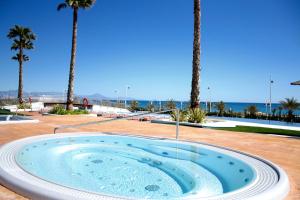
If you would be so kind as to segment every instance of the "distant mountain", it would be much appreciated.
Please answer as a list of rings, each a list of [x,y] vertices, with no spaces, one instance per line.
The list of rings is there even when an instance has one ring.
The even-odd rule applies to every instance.
[[[45,97],[52,98],[57,98],[62,99],[60,98],[65,98],[66,94],[62,92],[28,92],[24,91],[23,94],[24,98],[32,97],[33,98]],[[75,94],[75,97],[79,98],[83,98],[85,97],[91,100],[106,100],[115,99],[113,98],[107,97],[101,94],[97,93],[93,94],[87,95],[79,95]],[[16,90],[9,90],[7,91],[0,91],[0,99],[7,98],[17,98],[18,91]],[[129,100],[133,98],[127,98]],[[118,99],[122,99],[121,97]]]
[[[86,98],[96,100],[108,100],[112,98],[110,98],[98,93],[94,93],[96,94],[86,95],[76,95],[77,97],[82,98]]]
[[[25,98],[30,96],[31,97],[41,97],[45,96],[58,97],[62,97],[64,94],[61,92],[29,92],[23,91],[23,95]],[[0,91],[0,98],[17,98],[18,92],[17,90],[10,90],[6,91]]]

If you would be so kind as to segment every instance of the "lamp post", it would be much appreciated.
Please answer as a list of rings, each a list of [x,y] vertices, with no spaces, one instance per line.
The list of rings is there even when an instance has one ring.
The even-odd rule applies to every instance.
[[[114,91],[116,95],[116,100],[118,104],[119,101],[118,90],[114,90]]]
[[[275,82],[271,79],[271,75],[270,77],[269,84],[269,113],[271,117],[272,109],[272,84]]]
[[[159,109],[161,112],[162,108],[162,104],[160,99],[159,104]]]
[[[128,91],[130,88],[130,86],[128,85],[126,85],[125,92],[125,108],[127,108],[127,97]]]
[[[208,97],[208,102],[207,105],[208,103],[208,107],[207,111],[210,112],[211,112],[211,90],[209,86],[207,89],[208,90],[208,94],[209,98]]]

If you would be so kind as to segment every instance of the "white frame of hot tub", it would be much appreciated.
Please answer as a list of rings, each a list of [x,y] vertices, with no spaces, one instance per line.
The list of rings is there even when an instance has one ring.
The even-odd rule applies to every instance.
[[[12,120],[4,121],[0,121],[0,125],[16,124],[31,123],[37,123],[40,121],[36,119],[31,119],[31,118],[26,116],[22,116],[16,115],[19,117],[28,118],[24,120]],[[14,116],[12,115],[0,115],[3,116]]]
[[[104,200],[131,199],[114,196],[110,196],[93,193],[63,186],[43,180],[23,170],[15,161],[15,156],[23,146],[35,142],[46,139],[52,139],[70,137],[93,136],[107,136],[112,135],[150,139],[165,141],[177,141],[172,139],[164,138],[149,137],[129,134],[103,133],[86,133],[83,132],[79,133],[62,133],[54,135],[52,134],[42,135],[25,138],[8,143],[4,145],[0,148],[0,184],[22,195],[31,199],[41,199],[45,200],[64,199],[93,200],[97,199]],[[234,191],[217,196],[201,198],[193,196],[191,197],[188,196],[180,199],[190,200],[222,200],[237,199],[260,200],[264,200],[283,199],[287,196],[290,188],[287,173],[278,166],[264,159],[238,151],[226,148],[204,143],[184,141],[180,140],[182,142],[186,144],[191,144],[202,147],[228,155],[243,161],[253,168],[256,174],[256,178],[246,186]]]

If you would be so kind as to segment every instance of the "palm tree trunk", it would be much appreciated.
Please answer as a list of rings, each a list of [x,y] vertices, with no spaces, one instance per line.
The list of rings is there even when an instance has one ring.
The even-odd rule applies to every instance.
[[[23,52],[22,47],[19,51],[19,54],[20,56],[18,60],[19,62],[19,76],[18,91],[18,96],[19,104],[23,104],[23,77],[22,79],[23,75],[23,65],[22,67],[23,61]]]
[[[200,0],[194,0],[194,33],[193,52],[193,66],[192,79],[191,98],[191,108],[195,108],[199,107],[199,101],[200,89],[199,85],[200,71],[200,36],[201,38],[200,31],[201,14],[200,5]]]
[[[74,8],[73,13],[73,26],[72,43],[71,58],[70,63],[69,80],[68,85],[67,104],[67,110],[73,110],[74,92],[74,85],[75,67],[76,50],[77,42],[77,24],[78,8]]]

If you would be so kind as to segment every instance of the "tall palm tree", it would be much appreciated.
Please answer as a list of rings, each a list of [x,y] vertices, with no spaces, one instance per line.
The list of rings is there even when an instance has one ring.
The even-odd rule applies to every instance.
[[[287,119],[288,121],[292,121],[292,120],[294,116],[294,111],[300,108],[300,103],[296,100],[298,99],[292,98],[285,98],[285,100],[284,101],[280,101],[281,106],[285,109],[288,110],[288,114]]]
[[[193,52],[193,60],[192,79],[191,98],[191,109],[199,107],[199,98],[200,90],[199,86],[200,70],[200,40],[201,36],[200,31],[201,15],[201,11],[200,0],[194,0],[194,33]]]
[[[69,74],[68,88],[67,99],[67,110],[72,110],[73,108],[74,94],[74,86],[75,66],[76,51],[77,43],[77,23],[78,11],[80,8],[85,9],[89,8],[94,4],[96,0],[65,0],[65,2],[58,5],[57,9],[58,11],[64,8],[69,7],[74,10],[73,11],[73,24],[72,41],[71,56]]]
[[[12,47],[11,45],[11,50],[15,50],[16,52],[18,49],[18,53],[14,56],[11,58],[18,61],[19,63],[19,74],[18,93],[18,99],[20,104],[23,104],[23,62],[28,61],[29,57],[24,54],[24,50],[29,50],[34,48],[33,43],[33,42],[36,38],[36,37],[32,31],[28,28],[16,25],[14,27],[10,29],[8,34],[7,36],[8,38],[13,40]]]

